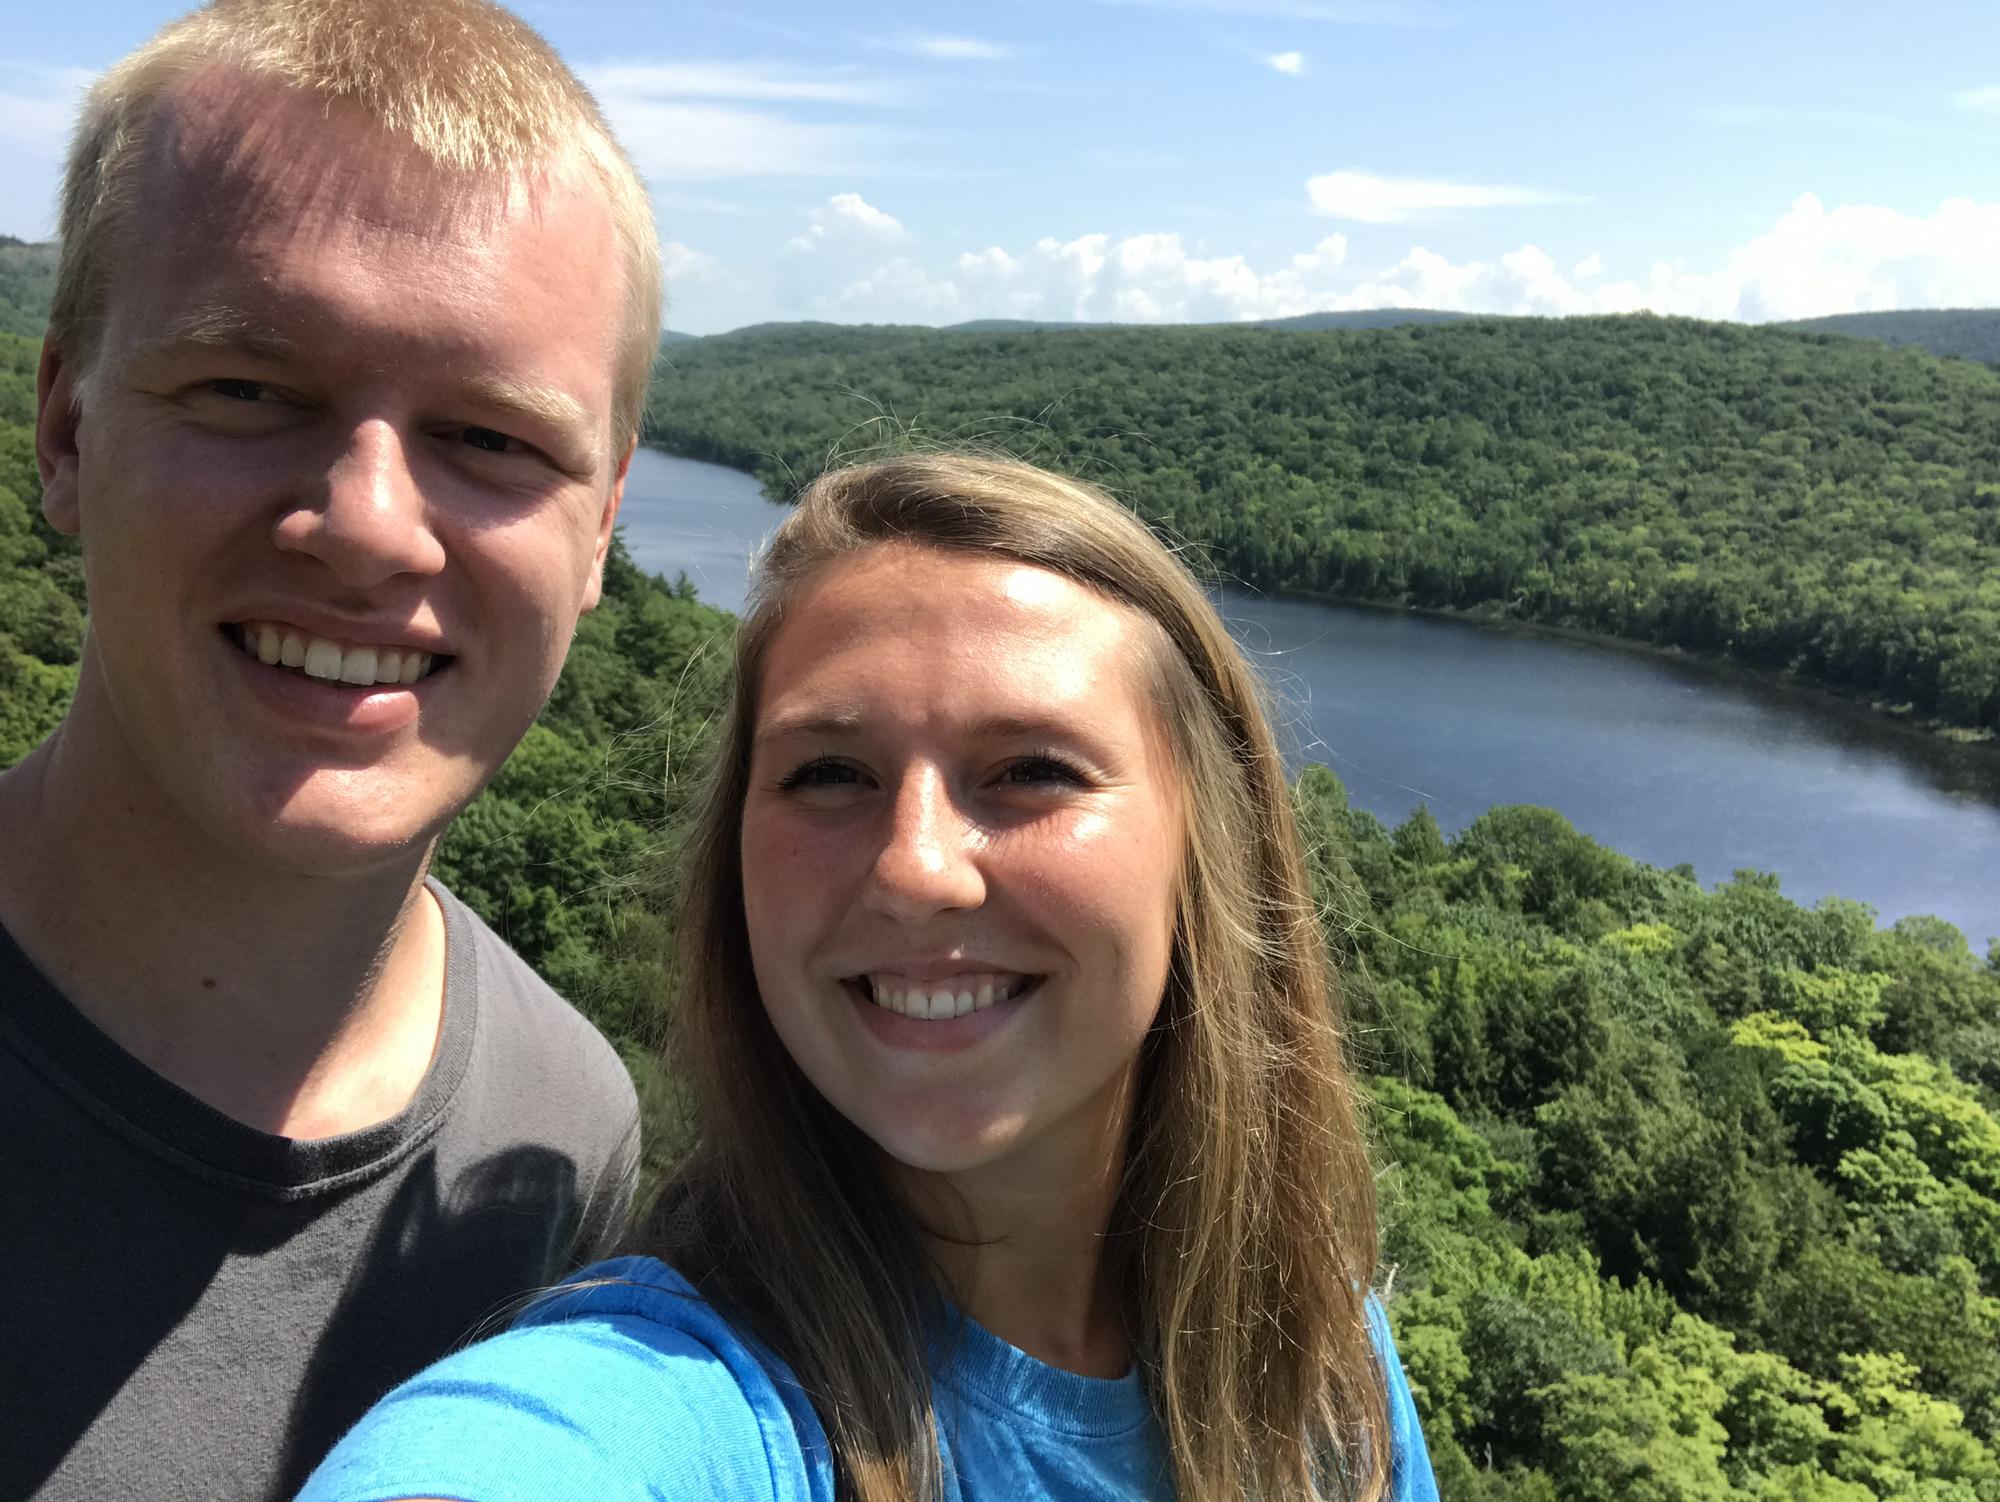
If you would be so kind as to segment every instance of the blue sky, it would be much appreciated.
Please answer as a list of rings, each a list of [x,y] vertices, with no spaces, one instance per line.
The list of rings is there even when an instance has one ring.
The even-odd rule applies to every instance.
[[[673,327],[704,333],[771,319],[942,322],[997,316],[1148,321],[1280,316],[1327,308],[1401,305],[1549,314],[1634,308],[1753,320],[1889,307],[2000,305],[2000,7],[1981,0],[1889,6],[1780,0],[1625,5],[1404,0],[987,0],[982,5],[536,0],[521,7],[597,90],[653,191],[670,267]],[[57,162],[77,88],[179,8],[140,0],[87,0],[73,7],[12,5],[0,44],[0,232],[37,239],[50,233]]]

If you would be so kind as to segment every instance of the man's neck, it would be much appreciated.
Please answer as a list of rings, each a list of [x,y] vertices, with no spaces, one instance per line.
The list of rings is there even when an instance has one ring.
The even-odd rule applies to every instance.
[[[410,1101],[430,1064],[442,1016],[444,941],[442,914],[423,884],[427,850],[394,867],[337,879],[244,866],[179,826],[173,811],[129,790],[111,791],[66,761],[59,733],[0,782],[0,919],[30,958],[87,1018],[148,1067],[224,1114],[267,1133],[310,1140],[357,1130],[393,1116]]]

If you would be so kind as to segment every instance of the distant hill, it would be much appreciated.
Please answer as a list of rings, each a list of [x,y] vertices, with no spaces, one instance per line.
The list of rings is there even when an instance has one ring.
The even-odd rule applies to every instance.
[[[1479,315],[1428,309],[1381,308],[1364,310],[1315,312],[1291,317],[1253,321],[1184,325],[1190,327],[1249,327],[1306,331],[1336,329],[1341,330],[1361,330],[1455,321]],[[1101,322],[1072,322],[999,319],[980,319],[939,328],[938,333],[1001,333],[1094,330],[1128,326]]]
[[[1892,346],[1919,348],[1942,357],[1957,357],[2000,366],[2000,308],[1967,308],[1896,311],[1835,315],[1774,325],[1797,332],[1829,334],[1878,340]]]
[[[1362,310],[1317,312],[1286,318],[1263,320],[1251,326],[1299,331],[1332,330],[1374,330],[1413,325],[1458,322],[1469,318],[1498,316],[1439,310],[1404,308],[1382,308]]]
[[[0,333],[19,334],[39,340],[46,326],[47,311],[54,285],[57,247],[54,242],[31,243],[0,235]]]
[[[2000,732],[2000,619],[1987,581],[2000,577],[2000,371],[1846,336],[1638,315],[1612,318],[1480,318],[1357,330],[1131,326],[1052,333],[776,324],[681,346],[662,367],[649,402],[649,438],[671,451],[755,471],[781,495],[837,454],[898,442],[1001,443],[1088,476],[1108,477],[1148,517],[1198,545],[1229,575],[1260,587],[1511,617],[1730,656],[1983,732]]]

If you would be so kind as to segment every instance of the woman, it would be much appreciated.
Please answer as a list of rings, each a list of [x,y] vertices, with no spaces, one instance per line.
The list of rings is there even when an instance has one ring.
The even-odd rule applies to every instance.
[[[1408,1393],[1366,1286],[1374,1266],[1374,1199],[1285,780],[1255,680],[1194,579],[1141,524],[1099,491],[1016,462],[915,456],[829,474],[808,489],[756,571],[711,798],[689,850],[675,1060],[690,1084],[696,1143],[638,1243],[649,1254],[603,1265],[540,1303],[513,1329],[418,1376],[363,1419],[308,1486],[308,1499],[581,1497],[962,1498],[1435,1498]]]

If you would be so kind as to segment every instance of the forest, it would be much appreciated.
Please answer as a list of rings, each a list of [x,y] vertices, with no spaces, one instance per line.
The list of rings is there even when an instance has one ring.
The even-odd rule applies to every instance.
[[[1949,924],[1915,917],[1881,929],[1866,907],[1834,899],[1803,909],[1755,871],[1713,889],[1594,844],[1547,808],[1497,807],[1449,839],[1423,808],[1394,830],[1352,806],[1331,771],[1309,767],[1295,790],[1329,943],[1342,975],[1356,1064],[1369,1081],[1383,1211],[1381,1286],[1450,1502],[2000,1502],[2000,944],[1981,958]],[[646,1099],[657,1174],[678,1138],[671,1064],[657,1050],[674,985],[670,955],[680,844],[726,686],[731,618],[631,564],[620,546],[548,709],[490,787],[450,829],[436,859],[442,877],[617,1042]],[[35,344],[0,336],[0,766],[20,758],[54,722],[74,682],[85,604],[77,549],[40,522],[30,432]],[[1539,432],[1562,525],[1544,536],[1593,535],[1598,552],[1548,547],[1546,588],[1577,590],[1621,528],[1680,525],[1656,550],[1724,566],[1730,526],[1749,555],[1772,544],[1722,490],[1759,472],[1715,415],[1711,469],[1685,472],[1707,508],[1610,510],[1589,529],[1583,476],[1602,473],[1615,409],[1635,422],[1639,395],[1572,411],[1574,450],[1560,448],[1547,406],[1569,379],[1506,363],[1467,386],[1520,389],[1519,411],[1479,422]],[[1284,469],[1380,464],[1381,483],[1416,472],[1404,412],[1432,399],[1401,383],[1380,414],[1338,417],[1366,445],[1357,457],[1311,437],[1311,422],[1253,387],[1269,352],[1224,339],[1212,356],[1169,342],[1191,364],[1143,427],[1154,435],[1299,431]],[[1912,404],[1895,455],[1872,470],[1939,538],[1965,472],[1991,472],[1960,424],[1990,399],[1982,374],[1880,351],[1875,405]],[[772,408],[771,445],[799,472],[822,455],[786,423],[833,400],[786,361],[848,362],[853,340],[876,353],[849,373],[884,369],[926,391],[924,339],[830,333],[818,354],[724,361],[714,389]],[[1103,418],[1138,396],[1058,355],[1080,384],[1041,441],[1101,477],[1138,473],[1138,422],[1074,427],[1081,390]],[[1218,467],[1216,486],[1273,523],[1265,566],[1309,558],[1266,477],[1279,458],[1248,456],[1242,487]],[[1686,363],[1643,364],[1645,340],[1709,342],[1709,334],[1644,321],[1596,331],[1638,347],[1592,367],[1665,388],[1687,378]],[[1849,405],[1803,448],[1771,447],[1846,495],[1820,445],[1864,473],[1863,414]],[[1381,336],[1378,357],[1418,381],[1451,364],[1429,328]],[[1526,545],[1524,491],[1496,489],[1480,529]],[[1917,533],[1850,518],[1816,545],[1858,530],[1857,548],[1917,547]],[[1955,590],[1909,556],[1892,579],[1946,608]],[[1331,380],[1359,355],[1284,351],[1306,377]],[[669,412],[697,381],[681,346],[655,400]],[[1529,450],[1497,436],[1480,445],[1497,486]],[[1210,538],[1215,558],[1248,569],[1248,523]],[[1637,462],[1634,498],[1687,457]],[[1719,354],[1710,393],[1750,401]],[[1453,469],[1455,420],[1436,419],[1441,470]],[[761,453],[746,424],[725,427],[739,460]],[[1832,401],[1824,385],[1802,374],[1799,407]],[[1361,485],[1387,538],[1389,491]],[[1122,433],[1125,470],[1090,457]],[[897,408],[903,418],[944,411],[929,395]],[[1836,347],[1794,340],[1802,364]],[[1299,506],[1334,502],[1304,481]],[[1023,360],[1019,401],[1041,377]]]
[[[1612,318],[1463,320],[1377,330],[1300,332],[1221,326],[970,334],[909,328],[768,327],[674,346],[650,400],[654,439],[671,451],[754,471],[781,496],[836,457],[909,441],[993,445],[1094,478],[1209,555],[1223,574],[1261,588],[1508,617],[1724,656],[1862,696],[1886,708],[1986,735],[2000,728],[2000,371],[1863,340],[1643,316]]]

